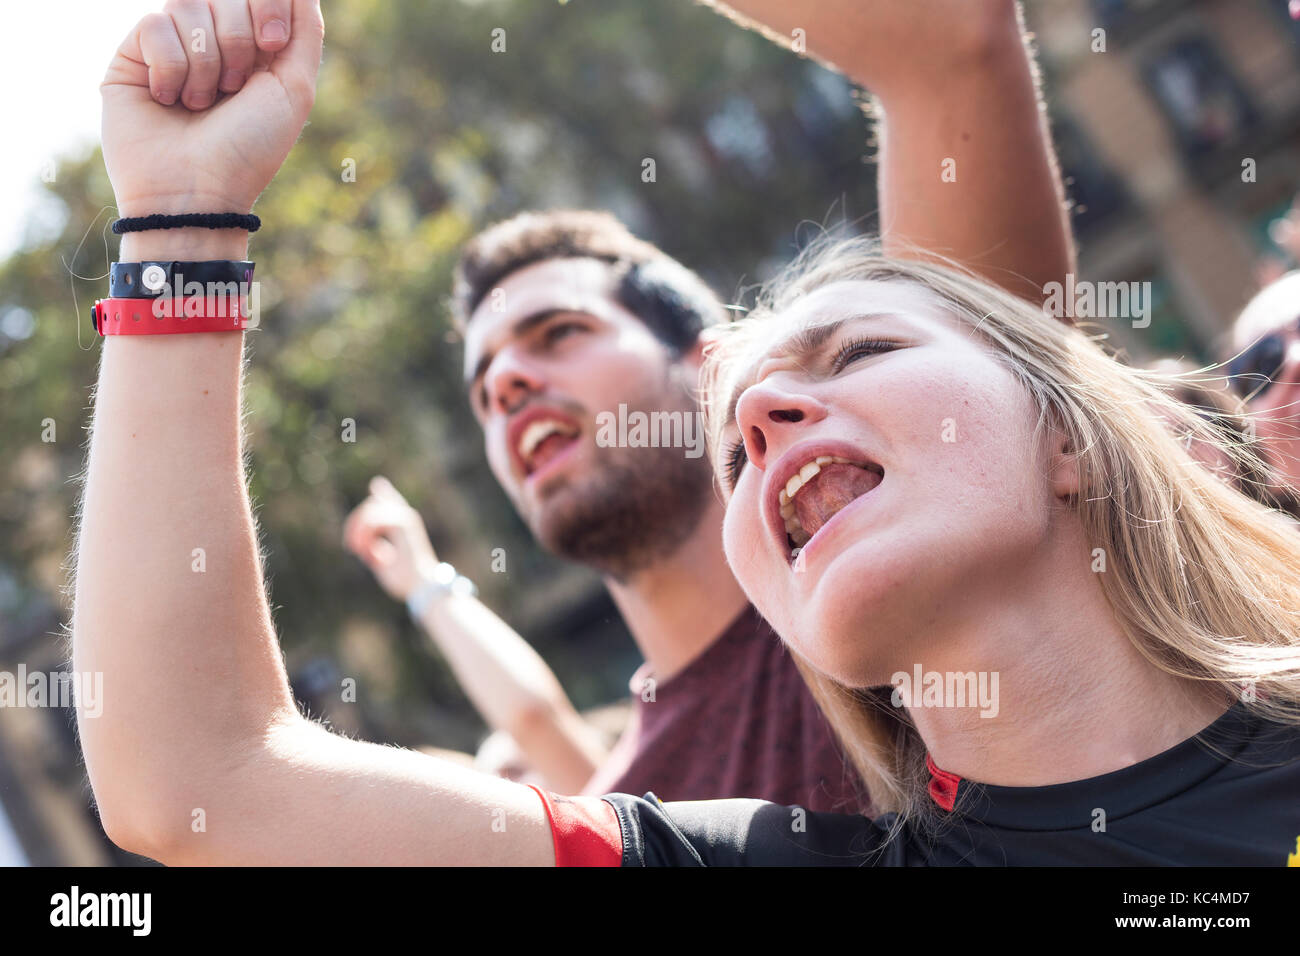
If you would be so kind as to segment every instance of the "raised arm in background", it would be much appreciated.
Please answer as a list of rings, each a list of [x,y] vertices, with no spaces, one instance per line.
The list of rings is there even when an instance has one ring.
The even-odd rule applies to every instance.
[[[878,109],[880,232],[885,252],[905,257],[926,257],[929,252],[957,261],[1022,297],[1040,301],[1045,283],[1062,280],[1075,269],[1075,255],[1064,191],[1037,85],[1037,74],[1014,0],[929,0],[901,3],[890,0],[819,0],[803,4],[782,0],[733,0],[712,5],[786,46],[801,40],[807,52],[872,92]]]
[[[559,793],[579,793],[608,754],[600,733],[577,713],[553,672],[533,647],[475,596],[450,593],[427,602],[418,623],[441,652],[467,696],[490,727],[510,735],[531,770],[540,775],[547,788]],[[405,602],[432,573],[439,560],[429,541],[422,517],[385,477],[372,478],[369,496],[350,513],[344,529],[344,544],[366,564],[383,588],[393,598]]]

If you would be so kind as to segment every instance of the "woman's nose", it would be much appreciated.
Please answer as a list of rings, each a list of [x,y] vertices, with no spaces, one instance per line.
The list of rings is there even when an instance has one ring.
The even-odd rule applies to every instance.
[[[768,380],[752,386],[743,393],[737,404],[736,414],[737,426],[745,443],[748,459],[757,467],[763,470],[767,457],[777,457],[804,434],[807,426],[825,419],[827,412],[826,407],[811,395]]]

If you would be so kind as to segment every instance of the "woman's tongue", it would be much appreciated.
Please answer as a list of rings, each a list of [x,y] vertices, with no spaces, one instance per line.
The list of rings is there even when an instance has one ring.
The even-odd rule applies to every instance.
[[[831,463],[826,465],[798,491],[793,501],[796,515],[803,529],[811,537],[840,510],[856,498],[872,490],[879,484],[881,477],[878,473],[853,465],[841,463]]]

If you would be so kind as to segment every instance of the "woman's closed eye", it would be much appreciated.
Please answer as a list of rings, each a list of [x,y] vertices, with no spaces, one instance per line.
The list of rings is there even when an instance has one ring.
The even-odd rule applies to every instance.
[[[831,372],[836,374],[852,363],[868,356],[892,351],[900,347],[900,343],[881,339],[859,338],[845,343],[835,354],[831,363]]]

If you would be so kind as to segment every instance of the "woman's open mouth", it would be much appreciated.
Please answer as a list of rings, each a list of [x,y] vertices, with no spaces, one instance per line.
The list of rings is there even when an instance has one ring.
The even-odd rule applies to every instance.
[[[768,506],[770,521],[779,537],[783,536],[789,559],[793,563],[802,548],[846,506],[875,489],[883,479],[884,469],[876,463],[865,459],[855,452],[845,456],[846,448],[805,447],[788,453],[778,464],[769,483]]]

